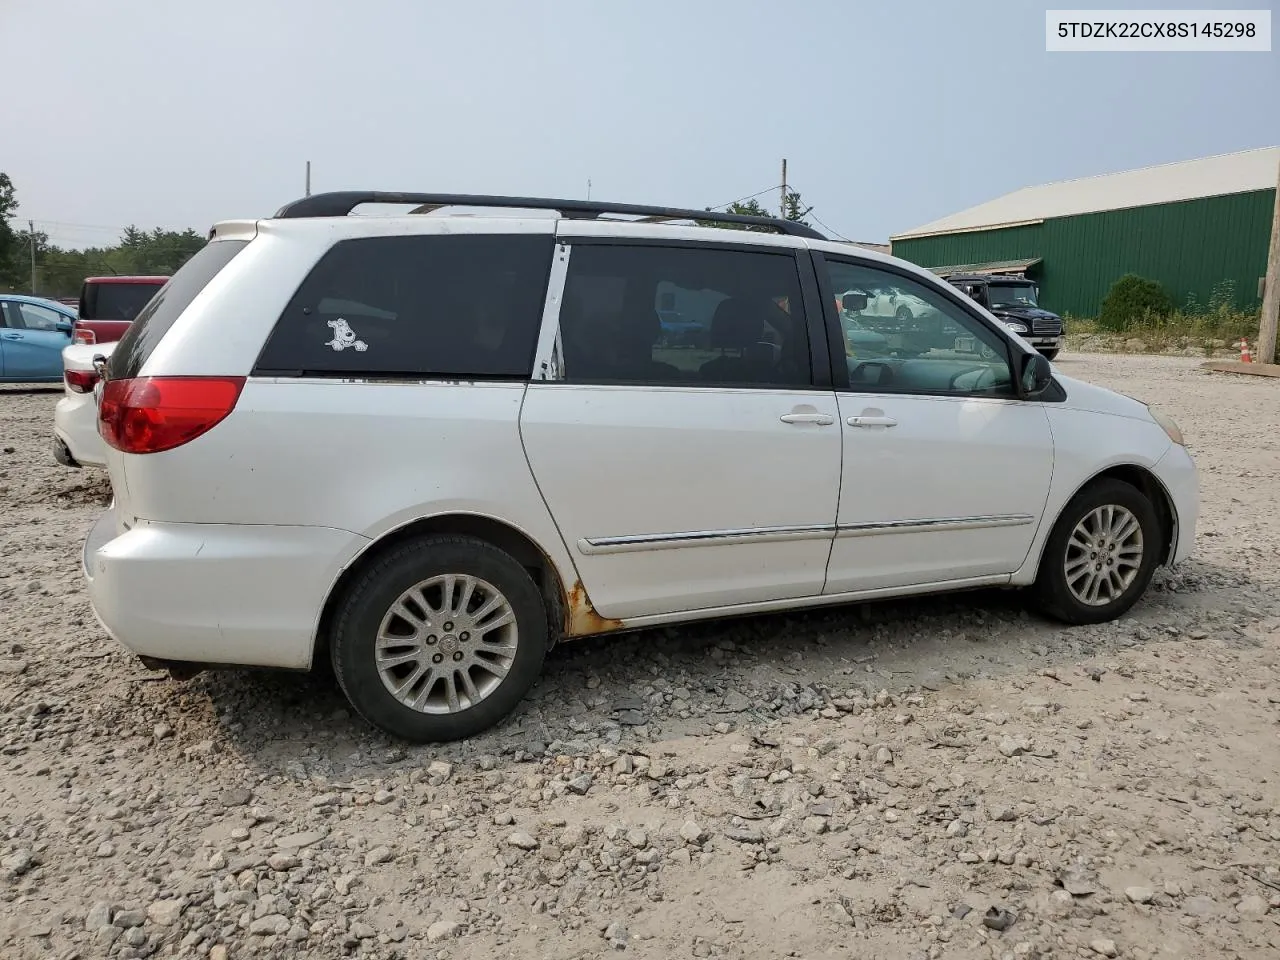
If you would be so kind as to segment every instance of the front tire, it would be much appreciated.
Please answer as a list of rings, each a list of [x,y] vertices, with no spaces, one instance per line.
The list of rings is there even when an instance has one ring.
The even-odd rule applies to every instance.
[[[411,742],[443,742],[469,737],[496,725],[516,707],[539,676],[548,646],[548,619],[542,596],[526,569],[506,553],[481,540],[465,537],[422,537],[399,546],[377,559],[350,584],[335,617],[330,659],[341,688],[356,711],[378,728]]]
[[[1051,349],[1040,351],[1045,358],[1051,362],[1055,360],[1060,352],[1060,348],[1055,348]]]
[[[1160,520],[1153,505],[1141,491],[1122,481],[1107,478],[1082,490],[1066,505],[1046,544],[1034,589],[1037,604],[1046,614],[1070,624],[1093,624],[1114,620],[1130,609],[1147,589],[1158,562],[1162,538]]]

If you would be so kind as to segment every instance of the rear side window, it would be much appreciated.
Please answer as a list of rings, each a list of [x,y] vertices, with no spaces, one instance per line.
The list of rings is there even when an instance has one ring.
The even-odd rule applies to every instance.
[[[86,284],[83,319],[91,320],[133,321],[162,285],[157,283],[119,282]]]
[[[129,379],[137,376],[146,360],[178,318],[204,288],[247,244],[248,240],[216,240],[208,243],[179,269],[167,283],[157,291],[148,285],[141,288],[154,294],[121,338],[110,358],[108,367],[110,379]]]
[[[281,376],[360,376],[524,379],[530,376],[554,245],[551,235],[456,235],[362,238],[339,242],[319,261],[288,304],[259,358],[255,374]]]

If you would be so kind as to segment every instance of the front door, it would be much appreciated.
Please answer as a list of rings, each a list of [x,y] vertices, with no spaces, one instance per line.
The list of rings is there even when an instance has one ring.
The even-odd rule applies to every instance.
[[[662,246],[568,239],[568,261],[550,379],[533,381],[526,392],[520,427],[531,468],[597,611],[607,618],[627,618],[821,595],[834,532],[841,465],[841,426],[825,353],[815,365],[813,351],[826,351],[811,263],[787,249],[682,243]],[[659,311],[678,312],[688,329],[682,338],[664,337]]]
[[[63,371],[61,352],[70,342],[70,334],[56,328],[61,317],[57,312],[38,305],[11,300],[3,303],[6,322],[0,333],[4,357],[4,376],[11,380],[28,379],[32,381],[60,379]]]
[[[843,476],[834,545],[825,590],[828,594],[987,579],[1012,573],[1022,565],[1042,516],[1053,468],[1053,442],[1043,404],[1016,399],[1008,342],[949,295],[880,264],[819,257],[819,274],[834,289],[877,287],[898,289],[901,300],[913,295],[986,349],[968,353],[934,347],[923,353],[867,360],[849,358],[847,382],[837,386],[843,436]]]

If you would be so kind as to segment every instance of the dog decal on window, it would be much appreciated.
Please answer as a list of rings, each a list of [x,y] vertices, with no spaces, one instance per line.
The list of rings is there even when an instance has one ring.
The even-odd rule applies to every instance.
[[[357,352],[364,352],[367,348],[367,344],[358,338],[355,332],[344,318],[327,321],[327,325],[333,330],[334,336],[332,340],[326,342],[336,353],[349,348],[354,348]]]

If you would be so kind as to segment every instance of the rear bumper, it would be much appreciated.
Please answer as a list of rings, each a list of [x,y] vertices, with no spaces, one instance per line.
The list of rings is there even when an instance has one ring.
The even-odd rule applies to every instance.
[[[159,523],[144,522],[118,533],[115,506],[101,516],[84,543],[82,564],[94,613],[111,637],[139,656],[168,661],[309,669],[320,612],[336,576],[368,541],[347,531],[319,527]]]
[[[73,462],[67,465],[102,467],[106,466],[106,445],[97,429],[97,410],[94,394],[76,394],[68,393],[57,402],[54,413],[55,456],[60,462],[67,463],[55,452],[59,442],[66,450],[68,456]]]

